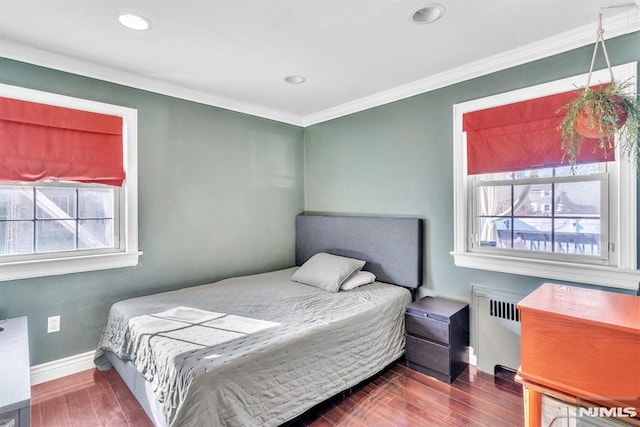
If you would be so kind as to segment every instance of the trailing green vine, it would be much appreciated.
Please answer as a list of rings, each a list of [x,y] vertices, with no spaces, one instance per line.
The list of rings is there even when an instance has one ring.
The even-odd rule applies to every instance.
[[[578,132],[575,127],[576,120],[586,113],[587,124],[592,128],[597,129],[599,134],[597,147],[603,150],[606,157],[610,151],[615,150],[617,141],[622,156],[627,158],[637,167],[640,156],[640,149],[638,145],[638,138],[640,130],[640,104],[637,93],[630,93],[629,88],[634,83],[631,79],[621,83],[613,82],[605,87],[594,89],[588,87],[577,90],[577,99],[570,102],[560,110],[566,110],[566,115],[559,126],[562,136],[562,143],[561,147],[570,164],[574,166],[581,151],[585,137]],[[622,119],[626,112],[626,120],[620,128]]]

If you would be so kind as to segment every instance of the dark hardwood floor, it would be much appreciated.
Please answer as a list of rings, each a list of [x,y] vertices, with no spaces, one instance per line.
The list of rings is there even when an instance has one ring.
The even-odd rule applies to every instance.
[[[450,385],[405,367],[402,361],[398,361],[373,379],[353,388],[350,392],[336,397],[314,408],[288,425],[292,427],[311,426],[317,427],[332,426],[374,427],[395,426],[441,426],[445,427],[478,426],[523,426],[523,406],[520,388],[516,384],[469,367]],[[122,426],[143,427],[152,425],[140,406],[114,370],[106,371],[89,370],[32,387],[32,427],[93,426]]]

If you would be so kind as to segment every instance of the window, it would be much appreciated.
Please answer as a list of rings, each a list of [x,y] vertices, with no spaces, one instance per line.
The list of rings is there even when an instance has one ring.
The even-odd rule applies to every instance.
[[[15,185],[0,184],[0,241],[3,245],[0,249],[0,256],[4,257],[67,251],[114,249],[118,247],[119,236],[117,220],[121,215],[117,215],[116,199],[118,188],[83,185],[73,185],[63,186],[59,183],[52,185],[35,185],[31,184]]]
[[[137,112],[132,109],[0,84],[0,116],[0,145],[4,144],[5,157],[0,172],[0,280],[8,280],[137,265],[140,253],[137,247]],[[94,122],[101,115],[109,118],[113,132]],[[42,162],[46,165],[45,172],[29,170],[30,165]],[[29,150],[20,151],[20,137],[26,135]],[[83,133],[87,129],[96,126],[95,135]],[[117,141],[116,148],[105,148],[111,140]]]
[[[544,97],[559,96],[585,83],[585,75],[454,105],[454,182],[455,200],[454,261],[459,266],[637,290],[640,274],[636,267],[636,172],[632,165],[616,153],[616,160],[602,158],[589,149],[585,163],[570,167],[560,161],[557,153],[552,153],[560,143],[545,148],[545,132],[555,130],[556,119],[542,118],[538,121],[532,119],[531,103]],[[469,134],[476,131],[464,119],[480,112],[493,110],[493,119],[508,129],[502,133],[508,136],[495,138],[496,131],[480,131],[492,135],[477,145],[477,136]],[[523,115],[528,123],[512,125],[502,108],[526,105]],[[614,67],[614,75],[622,81],[632,77],[635,81],[636,63]],[[607,71],[595,73],[592,80],[607,84],[609,76]],[[496,153],[484,150],[493,143]]]
[[[472,235],[471,250],[475,252],[502,254],[554,260],[561,259],[581,263],[610,264],[608,247],[613,243],[608,240],[608,176],[605,162],[567,167],[532,169],[512,172],[469,176],[469,196],[472,200],[472,212],[469,227]]]

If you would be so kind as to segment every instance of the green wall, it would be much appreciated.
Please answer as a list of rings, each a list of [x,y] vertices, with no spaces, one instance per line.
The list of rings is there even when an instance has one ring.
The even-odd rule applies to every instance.
[[[136,108],[139,115],[139,247],[144,253],[138,267],[0,282],[0,318],[28,315],[32,366],[94,349],[111,303],[125,298],[214,281],[226,277],[286,267],[294,264],[294,217],[302,211],[419,216],[425,219],[425,289],[434,293],[470,301],[470,283],[529,292],[545,280],[455,267],[450,253],[453,245],[452,105],[456,103],[587,72],[592,47],[587,47],[468,81],[302,129],[298,127],[6,59],[0,59],[0,82],[19,86]],[[640,60],[640,35],[636,33],[606,41],[614,64]],[[46,334],[46,317],[61,314],[61,332]]]
[[[358,214],[387,214],[421,217],[425,219],[425,285],[422,290],[467,301],[471,300],[471,283],[527,293],[542,283],[543,279],[455,267],[452,255],[454,222],[453,203],[453,104],[588,72],[593,47],[589,46],[426,93],[305,128],[305,207],[306,211]],[[640,33],[635,33],[607,41],[607,46],[614,65],[640,60]],[[598,68],[607,66],[600,62]]]
[[[30,338],[31,364],[35,365],[95,349],[110,305],[124,298],[204,283],[231,276],[294,266],[294,217],[304,209],[303,176],[303,129],[268,120],[5,59],[0,59],[0,83],[8,84],[136,108],[138,112],[139,223],[139,249],[144,252],[137,267],[19,280],[0,283],[0,318],[28,315]],[[47,316],[61,315],[61,332],[46,334]]]

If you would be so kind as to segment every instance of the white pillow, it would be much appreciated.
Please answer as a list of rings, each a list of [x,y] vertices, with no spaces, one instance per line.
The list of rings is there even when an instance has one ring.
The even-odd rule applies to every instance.
[[[355,272],[360,270],[365,264],[365,261],[324,253],[317,253],[304,263],[292,276],[291,280],[309,285],[315,286],[331,292],[338,292],[342,283]]]
[[[340,287],[340,290],[350,290],[363,285],[371,283],[375,281],[376,277],[373,273],[365,271],[357,271],[344,281]]]

